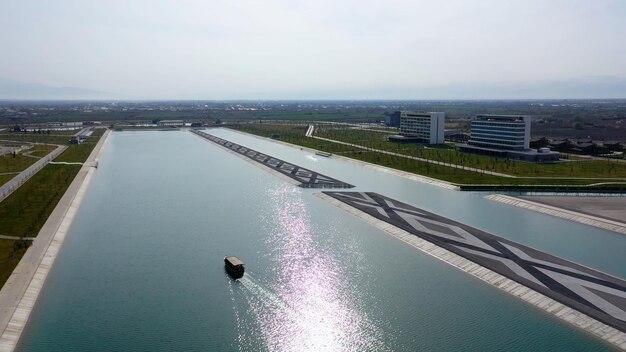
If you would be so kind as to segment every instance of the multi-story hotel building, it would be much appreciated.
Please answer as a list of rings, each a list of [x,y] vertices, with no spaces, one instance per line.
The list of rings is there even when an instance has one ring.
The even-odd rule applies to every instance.
[[[406,139],[416,139],[431,144],[439,144],[444,142],[445,112],[423,112],[401,111],[400,114],[400,135]]]
[[[470,138],[467,144],[481,147],[511,150],[528,150],[530,139],[530,116],[504,115],[477,115],[475,119],[471,122],[471,129]]]
[[[531,122],[529,116],[515,115],[477,115],[471,123],[471,128],[469,141],[465,144],[459,145],[459,149],[462,151],[489,155],[534,162],[550,162],[559,160],[560,154],[553,152],[546,148],[542,148],[535,150],[529,148],[530,140],[530,126]]]

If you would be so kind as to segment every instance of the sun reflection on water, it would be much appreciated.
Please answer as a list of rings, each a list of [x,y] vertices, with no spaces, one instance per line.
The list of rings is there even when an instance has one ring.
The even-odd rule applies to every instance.
[[[260,285],[253,276],[248,275],[242,279],[241,285],[251,293],[246,296],[266,349],[273,351],[340,351],[389,350],[384,344],[382,334],[374,323],[368,318],[366,310],[359,301],[358,296],[350,286],[351,264],[335,250],[326,249],[316,239],[306,207],[302,199],[302,190],[289,186],[268,190],[268,196],[273,198],[274,209],[268,209],[264,224],[273,228],[275,232],[266,239],[277,280],[267,285]]]

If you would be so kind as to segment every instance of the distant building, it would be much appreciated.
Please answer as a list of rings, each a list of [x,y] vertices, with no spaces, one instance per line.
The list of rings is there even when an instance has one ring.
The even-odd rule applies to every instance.
[[[577,140],[573,139],[556,139],[554,140],[548,140],[548,145],[555,150],[566,153],[573,153],[595,155],[600,155],[615,152],[623,152],[624,147],[620,142],[610,141]]]
[[[467,144],[481,147],[514,150],[525,150],[529,149],[530,135],[530,116],[504,115],[477,115],[475,119],[471,121],[471,129],[470,138]]]
[[[386,116],[385,119],[385,123],[387,126],[394,127],[400,127],[400,117],[401,113],[400,111],[396,111],[391,114]]]
[[[399,142],[412,142],[410,141],[421,142],[431,144],[440,144],[444,142],[445,113],[441,112],[423,112],[401,111],[400,114],[400,136],[389,136],[389,140]]]
[[[162,121],[158,121],[158,125],[161,126],[170,126],[177,127],[182,126],[186,123],[182,120],[160,120]]]
[[[461,151],[490,155],[533,162],[556,161],[560,158],[559,153],[551,152],[548,148],[530,149],[530,116],[516,115],[485,115],[478,115],[472,120],[471,125],[470,137],[467,144],[459,145]]]
[[[456,130],[445,130],[444,133],[444,137],[446,141],[457,143],[467,143],[470,137],[468,133],[466,133]]]

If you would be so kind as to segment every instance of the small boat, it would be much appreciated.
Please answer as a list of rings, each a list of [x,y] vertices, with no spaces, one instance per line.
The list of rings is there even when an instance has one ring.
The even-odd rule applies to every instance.
[[[225,264],[225,268],[229,275],[234,278],[240,278],[243,276],[244,272],[244,264],[241,260],[234,256],[225,256],[224,259]]]
[[[332,154],[327,152],[319,151],[314,154],[321,156],[328,157],[332,156]]]

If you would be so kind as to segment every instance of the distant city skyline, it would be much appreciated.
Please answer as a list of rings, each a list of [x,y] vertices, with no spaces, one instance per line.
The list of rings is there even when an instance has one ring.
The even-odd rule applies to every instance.
[[[173,1],[157,3],[144,0],[78,2],[67,0],[48,2],[27,0],[0,2],[0,19],[4,25],[0,43],[0,99],[497,99],[626,98],[626,47],[622,42],[626,35],[626,1],[493,1],[469,2],[456,0],[435,3],[418,1],[362,2],[350,0],[339,3],[329,1],[299,2],[272,0],[262,2],[244,1]]]

